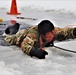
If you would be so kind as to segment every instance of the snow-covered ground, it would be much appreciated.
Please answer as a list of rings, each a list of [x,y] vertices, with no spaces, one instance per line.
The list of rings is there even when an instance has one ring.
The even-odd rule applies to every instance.
[[[44,75],[76,75],[76,54],[74,53],[63,51],[59,49],[57,49],[53,47],[49,48],[45,48],[46,51],[48,51],[48,56],[47,54],[46,59],[41,59],[41,60],[34,57],[32,58],[29,56],[23,53],[20,48],[19,48],[15,46],[0,46],[1,50],[0,48],[0,75],[35,75],[33,74],[37,75],[41,75],[39,74]],[[26,23],[30,25],[37,25],[40,21],[44,19],[48,19],[53,22],[55,26],[60,27],[73,26],[75,26],[76,24],[76,15],[70,11],[69,10],[65,11],[66,10],[59,11],[61,10],[54,10],[56,9],[52,10],[51,9],[47,10],[41,10],[41,8],[35,9],[35,8],[33,9],[31,5],[31,8],[25,7],[20,8],[19,12],[21,12],[21,15],[17,15],[20,16],[24,16],[26,18],[35,18],[38,20],[23,19],[25,20],[21,19],[23,20],[19,19],[16,19],[16,16],[12,16],[5,14],[10,11],[7,10],[9,9],[3,9],[1,6],[0,11],[0,17],[3,18],[4,21],[8,21],[9,20],[14,19],[23,24]],[[76,45],[76,39],[73,40],[64,42],[55,43],[56,45],[67,49],[71,49],[75,50],[76,48],[75,43]],[[48,7],[45,8],[48,9]],[[26,9],[27,8],[29,9]]]

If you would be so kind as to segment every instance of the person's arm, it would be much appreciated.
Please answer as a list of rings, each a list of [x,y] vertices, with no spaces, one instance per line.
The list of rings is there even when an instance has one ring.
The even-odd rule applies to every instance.
[[[16,33],[16,39],[17,37],[16,41],[16,45],[20,45],[24,38],[26,37],[28,30],[24,29],[22,30],[20,30],[20,31]]]
[[[6,38],[4,40],[10,44],[13,45],[17,44],[16,43],[16,36],[14,35],[9,35],[11,36],[6,36]]]
[[[31,56],[31,57],[34,56],[40,59],[44,59],[45,57],[45,55],[49,54],[45,51],[39,48],[35,48],[34,45],[37,40],[37,38],[36,34],[32,33],[28,33],[30,34],[27,34],[26,38],[24,38],[23,42],[21,44],[22,51],[27,54]]]
[[[43,42],[41,37],[39,37],[40,44],[40,48],[43,50],[45,50],[43,46],[44,43]]]
[[[74,29],[76,28],[55,28],[55,32],[56,30],[55,35],[55,40],[62,41],[67,39],[71,39],[76,37],[74,34]]]

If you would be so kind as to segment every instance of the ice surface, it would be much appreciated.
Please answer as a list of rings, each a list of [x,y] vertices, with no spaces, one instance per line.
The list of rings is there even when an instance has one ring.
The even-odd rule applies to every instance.
[[[38,75],[76,75],[76,54],[74,53],[63,51],[59,49],[52,47],[46,48],[44,49],[48,52],[48,56],[47,54],[46,59],[43,59],[41,60],[34,57],[32,58],[29,56],[25,54],[20,50],[22,49],[15,46],[0,46],[0,75],[35,75],[33,74]],[[7,25],[10,24],[5,22],[6,21],[8,21],[14,18],[16,20],[22,24],[23,26],[24,24],[25,23],[31,25],[37,25],[40,21],[44,19],[48,19],[52,21],[55,25],[55,26],[60,27],[65,27],[69,25],[76,25],[76,15],[73,14],[68,12],[68,13],[56,11],[50,10],[52,11],[41,11],[41,8],[40,11],[36,10],[37,9],[31,10],[28,9],[28,10],[24,8],[25,9],[20,9],[20,12],[23,13],[19,16],[23,16],[27,18],[32,18],[30,17],[35,18],[39,20],[22,19],[17,19],[16,17],[18,16],[11,16],[6,14],[7,10],[8,11],[7,9],[2,9],[1,7],[0,12],[0,17],[3,18],[4,21]],[[65,47],[67,50],[67,48],[70,49],[74,49],[75,51],[76,47],[75,45],[76,43],[76,39],[74,40],[68,41],[64,42],[66,41],[59,43],[61,42],[57,43],[54,43],[57,45],[61,47]]]

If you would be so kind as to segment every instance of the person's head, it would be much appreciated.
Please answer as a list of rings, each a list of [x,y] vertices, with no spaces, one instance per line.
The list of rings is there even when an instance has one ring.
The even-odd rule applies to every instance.
[[[42,36],[45,41],[49,41],[48,42],[53,40],[54,36],[54,27],[53,23],[48,20],[45,20],[41,21],[38,25],[38,31],[40,35],[41,36]]]

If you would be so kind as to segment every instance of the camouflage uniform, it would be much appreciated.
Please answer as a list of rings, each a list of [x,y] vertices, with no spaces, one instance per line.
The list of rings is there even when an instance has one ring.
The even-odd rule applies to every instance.
[[[74,28],[55,28],[55,40],[61,41],[69,39],[73,39],[76,38],[76,36],[73,35],[73,32]]]
[[[34,43],[38,41],[39,35],[38,34],[38,30],[37,26],[33,27],[32,27],[28,29],[24,29],[20,31],[17,33],[15,34],[17,35],[11,35],[6,37],[5,40],[12,45],[15,45],[20,46],[23,52],[29,55],[30,50],[31,50],[34,45]]]
[[[30,50],[34,47],[32,46],[35,46],[39,40],[38,28],[39,27],[35,26],[28,29],[25,29],[20,31],[15,35],[10,36],[12,35],[6,37],[5,40],[12,45],[15,45],[20,46],[23,52],[29,55]],[[73,28],[55,28],[55,40],[58,40],[57,36],[58,38],[60,33],[61,34],[64,35],[65,39],[73,38],[75,38],[76,36],[73,35]],[[59,38],[63,40],[64,40],[64,38]]]

